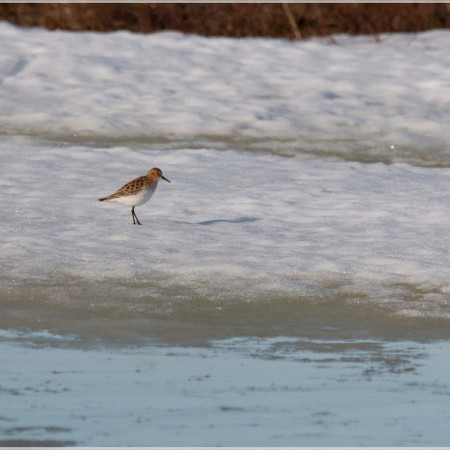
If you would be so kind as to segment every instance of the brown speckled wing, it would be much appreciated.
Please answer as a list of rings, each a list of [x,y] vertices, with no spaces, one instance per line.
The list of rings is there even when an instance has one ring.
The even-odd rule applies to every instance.
[[[123,197],[136,194],[138,192],[145,186],[147,180],[146,176],[141,176],[129,182],[123,186],[113,194],[110,197],[112,198]]]

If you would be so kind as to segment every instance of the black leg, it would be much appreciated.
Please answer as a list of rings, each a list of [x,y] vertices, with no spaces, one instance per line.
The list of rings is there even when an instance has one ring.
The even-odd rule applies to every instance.
[[[142,225],[138,219],[134,211],[134,207],[133,205],[132,210],[133,224],[135,224]]]

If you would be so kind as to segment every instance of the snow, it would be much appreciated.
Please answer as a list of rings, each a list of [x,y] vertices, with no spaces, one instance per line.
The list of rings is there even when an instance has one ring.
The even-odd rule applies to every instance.
[[[371,288],[371,296],[380,301],[380,287],[404,283],[441,291],[443,302],[450,291],[448,217],[450,213],[450,169],[430,169],[401,164],[393,165],[309,161],[241,152],[220,152],[212,150],[156,151],[132,151],[126,148],[96,149],[73,147],[64,151],[21,146],[20,155],[1,145],[3,169],[0,227],[1,231],[2,271],[12,278],[37,278],[70,275],[90,279],[149,277],[160,279],[164,286],[184,285],[203,290],[208,282],[207,294],[213,297],[226,294],[246,299],[279,292],[288,297],[319,295],[326,283],[337,282],[343,290]],[[143,226],[133,226],[129,207],[98,202],[97,198],[115,190],[123,183],[141,174],[137,168],[160,166],[172,183],[163,183],[149,203],[135,209]]]
[[[366,37],[335,36],[335,45],[328,40],[291,41],[264,39],[239,39],[205,38],[174,33],[139,35],[123,32],[109,34],[50,32],[37,29],[24,30],[0,23],[0,77],[2,81],[2,110],[0,130],[7,135],[22,134],[68,139],[155,141],[163,148],[167,142],[180,146],[180,141],[213,142],[227,147],[246,144],[255,151],[264,150],[286,155],[306,154],[338,155],[347,159],[356,156],[370,160],[400,161],[417,160],[425,164],[441,164],[443,159],[448,163],[448,113],[450,109],[450,82],[447,75],[450,65],[449,31],[433,31],[417,35],[405,34],[381,36],[381,43]],[[221,142],[224,136],[231,140],[228,145]]]
[[[353,294],[391,306],[399,313],[448,316],[450,172],[448,154],[448,114],[450,102],[448,31],[383,37],[380,44],[369,38],[337,36],[335,44],[319,40],[294,42],[260,39],[215,39],[171,33],[142,36],[123,32],[110,34],[52,32],[36,29],[22,29],[0,24],[0,76],[1,80],[0,159],[2,169],[0,205],[0,268],[3,280],[44,279],[66,275],[89,280],[146,278],[157,281],[167,296],[173,287],[188,287],[199,295],[250,300],[275,294],[290,298]],[[96,201],[156,165],[173,183],[161,185],[151,201],[135,210],[144,226],[132,226],[130,208]],[[420,293],[420,302],[403,301],[411,292]]]

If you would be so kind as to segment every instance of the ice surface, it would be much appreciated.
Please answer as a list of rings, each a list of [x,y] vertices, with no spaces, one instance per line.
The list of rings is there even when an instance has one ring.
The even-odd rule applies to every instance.
[[[233,148],[237,145],[249,149],[287,155],[326,155],[366,161],[413,161],[428,165],[450,165],[448,114],[450,110],[450,82],[447,75],[450,68],[450,33],[446,30],[417,34],[401,34],[381,36],[380,43],[372,38],[336,36],[333,44],[329,39],[292,42],[283,40],[206,38],[172,33],[141,35],[122,32],[108,34],[55,32],[33,29],[24,30],[0,23],[0,77],[2,81],[0,131],[6,135],[24,134],[78,142],[88,140],[99,142],[149,142],[162,148],[168,145],[178,148],[199,146]]]
[[[4,173],[0,183],[3,194],[0,198],[1,269],[3,276],[16,279],[39,279],[67,275],[96,280],[145,278],[157,280],[170,293],[170,287],[185,286],[212,297],[227,295],[245,299],[278,293],[293,298],[303,295],[323,296],[325,286],[334,284],[351,293],[355,290],[380,300],[403,284],[412,284],[437,295],[431,303],[433,309],[446,305],[450,284],[448,277],[449,257],[450,169],[431,169],[401,164],[396,165],[349,163],[284,158],[272,155],[208,150],[162,151],[135,151],[125,148],[97,149],[81,147],[39,149],[21,146],[20,151],[1,144],[0,153]],[[135,209],[143,226],[133,226],[129,206],[99,203],[96,199],[111,192],[153,166],[159,166],[172,183],[160,183],[150,202]],[[380,286],[390,287],[387,292],[380,291]]]
[[[187,296],[251,300],[268,297],[329,299],[341,295],[349,301],[376,300],[377,305],[395,306],[397,314],[448,316],[449,268],[450,157],[448,153],[450,88],[448,79],[450,31],[381,36],[381,43],[366,37],[334,37],[335,44],[325,40],[290,42],[281,40],[204,38],[173,33],[138,35],[125,32],[106,34],[55,32],[0,24],[0,105],[0,162],[2,170],[0,204],[0,267],[3,286],[13,289],[26,280],[47,282],[56,279],[151,281],[155,296]],[[154,166],[160,167],[173,184],[162,184],[150,202],[136,210],[143,227],[133,227],[129,208],[96,201]],[[367,161],[401,161],[389,165]]]

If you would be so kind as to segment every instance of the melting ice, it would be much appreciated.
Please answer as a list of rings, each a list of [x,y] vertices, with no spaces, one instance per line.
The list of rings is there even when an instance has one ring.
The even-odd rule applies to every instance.
[[[448,117],[450,101],[448,31],[382,36],[379,43],[369,38],[336,36],[333,43],[325,39],[291,42],[281,40],[204,38],[173,33],[139,35],[123,32],[108,34],[53,32],[36,29],[22,29],[0,24],[1,131],[0,261],[3,295],[28,284],[75,278],[82,284],[96,282],[149,283],[146,292],[156,298],[204,298],[220,301],[256,301],[269,298],[328,300],[336,298],[385,306],[398,314],[447,317],[449,304],[449,260],[450,171]],[[103,205],[95,200],[155,166],[160,167],[173,184],[160,186],[150,202],[136,209],[143,227],[133,227],[129,209],[118,205]]]

